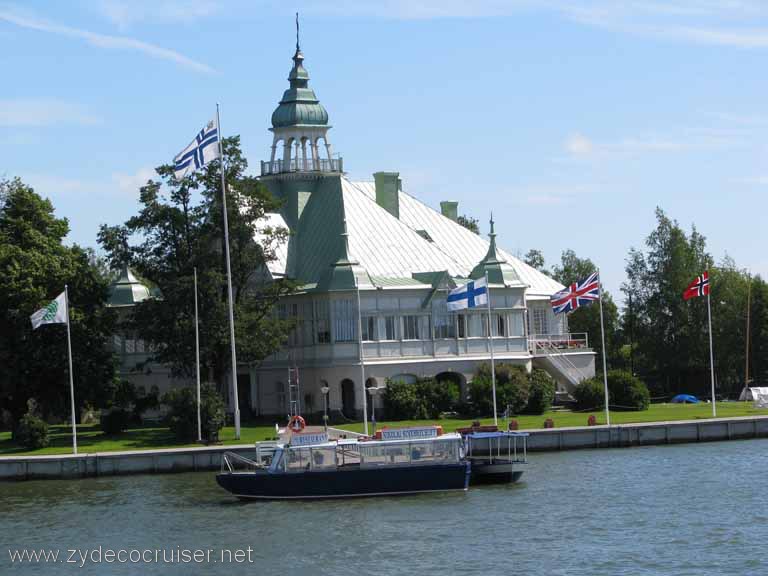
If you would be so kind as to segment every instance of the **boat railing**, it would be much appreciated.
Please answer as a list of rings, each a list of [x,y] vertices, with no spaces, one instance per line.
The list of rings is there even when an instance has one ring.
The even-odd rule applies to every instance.
[[[497,435],[493,433],[483,434],[477,436],[469,435],[467,439],[467,455],[469,459],[476,458],[488,459],[491,463],[495,460],[505,460],[514,463],[527,464],[527,433],[502,432]]]
[[[225,452],[222,457],[221,464],[221,473],[232,473],[253,472],[257,470],[266,468],[265,464],[260,463],[251,459],[242,456],[233,452]]]

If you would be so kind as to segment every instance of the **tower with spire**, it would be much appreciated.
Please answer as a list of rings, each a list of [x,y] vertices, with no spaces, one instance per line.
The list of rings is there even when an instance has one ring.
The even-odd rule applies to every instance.
[[[332,148],[326,134],[331,127],[328,123],[328,114],[309,85],[309,75],[303,64],[304,56],[300,47],[298,12],[296,18],[296,49],[293,58],[293,66],[288,76],[289,86],[271,117],[273,137],[270,160],[262,163],[261,174],[266,177],[297,173],[301,174],[312,173],[318,174],[343,172],[342,158],[333,158]]]

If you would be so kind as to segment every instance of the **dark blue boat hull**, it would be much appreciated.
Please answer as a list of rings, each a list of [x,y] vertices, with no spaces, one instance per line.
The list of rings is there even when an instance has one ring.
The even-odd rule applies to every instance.
[[[470,476],[470,466],[468,461],[454,464],[361,469],[354,468],[325,471],[310,471],[299,473],[272,473],[265,471],[245,473],[219,473],[216,478],[219,485],[239,498],[246,499],[299,499],[334,498],[391,495],[444,491],[467,490]]]

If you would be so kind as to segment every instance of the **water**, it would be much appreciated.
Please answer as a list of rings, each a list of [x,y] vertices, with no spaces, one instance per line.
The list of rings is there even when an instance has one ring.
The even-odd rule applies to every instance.
[[[0,484],[0,574],[284,574],[331,575],[404,574],[639,575],[743,575],[768,573],[764,543],[768,537],[768,495],[763,483],[768,467],[768,441],[751,441],[530,455],[531,465],[520,485],[473,488],[469,493],[317,502],[239,503],[217,487],[212,473],[105,478],[76,481],[43,481]],[[212,549],[209,563],[193,564],[151,563],[129,564],[107,563],[11,564],[8,549],[61,549],[60,560],[65,560],[69,549],[95,549],[116,549]],[[243,550],[243,563],[221,563],[221,550]],[[249,545],[253,550],[250,564],[246,557]]]

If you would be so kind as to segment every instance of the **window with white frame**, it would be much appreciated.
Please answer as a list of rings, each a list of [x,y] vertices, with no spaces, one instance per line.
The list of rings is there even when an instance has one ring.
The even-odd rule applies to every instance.
[[[505,313],[493,313],[493,337],[503,337],[507,336],[507,321]]]
[[[383,317],[384,329],[384,333],[385,339],[390,341],[398,339],[397,326],[397,317],[392,315]]]
[[[374,316],[363,316],[362,319],[362,337],[364,341],[374,341],[378,340],[378,329],[377,331],[378,319]]]
[[[327,300],[315,300],[314,305],[315,342],[316,343],[321,344],[326,343],[330,343],[331,339],[330,334],[329,303]]]
[[[435,339],[450,339],[455,338],[456,332],[456,325],[454,316],[449,314],[433,314],[434,336]]]
[[[333,334],[335,342],[351,342],[356,340],[356,332],[355,328],[356,322],[356,311],[354,307],[352,299],[333,300]]]
[[[533,320],[532,333],[538,335],[545,335],[549,333],[547,308],[543,307],[532,307]]]
[[[420,340],[420,317],[416,315],[403,315],[403,340]]]
[[[456,317],[456,322],[458,333],[458,338],[467,338],[466,323],[466,315],[460,314]]]
[[[524,327],[523,312],[519,310],[510,313],[509,318],[509,336],[514,337],[520,337],[524,336]]]

